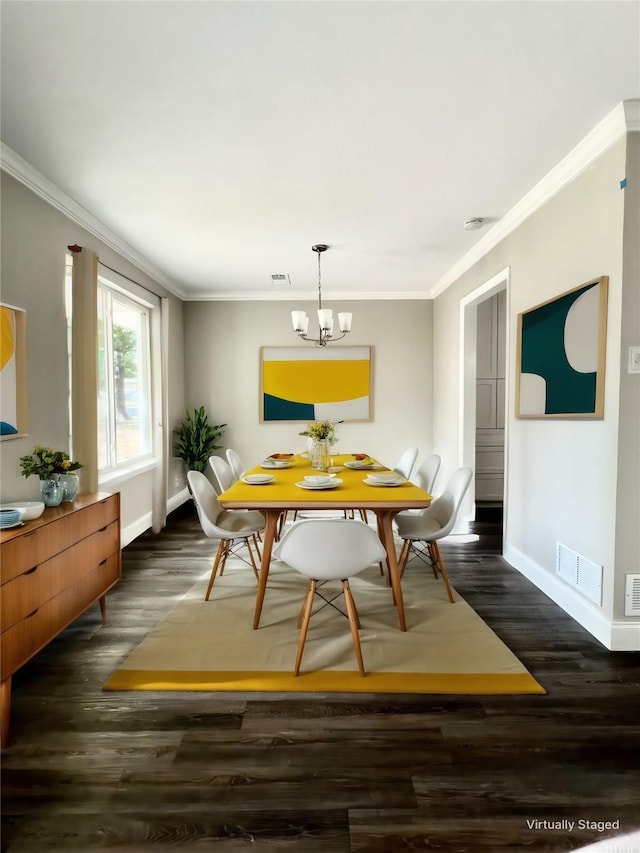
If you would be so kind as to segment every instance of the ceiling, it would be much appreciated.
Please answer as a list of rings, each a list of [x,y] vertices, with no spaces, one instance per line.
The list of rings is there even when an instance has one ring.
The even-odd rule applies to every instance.
[[[323,294],[349,298],[424,298],[435,292],[449,270],[621,101],[639,97],[639,2],[269,2],[5,2],[1,3],[2,142],[125,241],[179,295],[189,298],[315,298],[317,259],[310,246],[321,241],[331,247],[322,258]],[[476,216],[488,220],[482,231],[464,231],[462,222]],[[272,273],[289,276],[274,284]]]

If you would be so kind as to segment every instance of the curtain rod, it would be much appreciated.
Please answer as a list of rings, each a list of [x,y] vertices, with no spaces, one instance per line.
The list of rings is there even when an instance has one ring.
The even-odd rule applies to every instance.
[[[143,285],[134,279],[109,266],[98,258],[99,264],[108,270],[135,284],[142,289],[157,296],[148,285]],[[67,249],[73,253],[77,253],[82,251],[82,247],[76,244],[67,246]]]

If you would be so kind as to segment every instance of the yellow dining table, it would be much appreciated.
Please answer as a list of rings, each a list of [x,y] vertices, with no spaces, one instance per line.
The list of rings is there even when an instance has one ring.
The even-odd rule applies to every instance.
[[[265,469],[259,464],[245,474],[273,474],[274,480],[268,484],[252,485],[239,480],[219,496],[220,504],[226,509],[258,509],[265,517],[264,541],[255,610],[253,628],[258,629],[267,584],[273,544],[277,536],[280,516],[285,511],[316,510],[370,510],[376,515],[379,536],[386,550],[394,602],[397,607],[400,629],[406,632],[406,626],[400,576],[393,536],[393,518],[402,510],[428,507],[433,499],[429,493],[408,481],[398,486],[372,486],[363,482],[371,471],[344,467],[345,462],[355,460],[353,455],[333,456],[334,469],[340,468],[335,475],[343,482],[332,489],[304,489],[296,484],[303,481],[305,475],[322,473],[312,469],[309,459],[302,455],[294,455],[286,468]],[[379,465],[375,472],[389,471],[384,465]]]

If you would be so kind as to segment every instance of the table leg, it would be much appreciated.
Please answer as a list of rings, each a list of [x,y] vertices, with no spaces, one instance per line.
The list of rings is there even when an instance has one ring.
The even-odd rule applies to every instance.
[[[266,589],[272,552],[273,543],[277,535],[278,521],[282,510],[266,509],[262,511],[265,517],[266,523],[263,543],[261,564],[253,626],[254,630],[258,628]]]
[[[398,615],[401,631],[407,631],[406,626],[399,568],[396,553],[393,532],[393,519],[399,510],[392,510],[387,509],[376,511],[379,520],[383,535],[382,541],[387,553],[387,557],[394,601],[398,611]]]

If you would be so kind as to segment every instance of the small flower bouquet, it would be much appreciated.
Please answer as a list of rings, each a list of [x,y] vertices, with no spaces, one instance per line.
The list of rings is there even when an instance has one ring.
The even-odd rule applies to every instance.
[[[31,454],[20,458],[21,473],[25,478],[35,474],[42,480],[48,480],[52,475],[69,473],[83,467],[82,462],[72,461],[67,453],[63,451],[55,451],[51,448],[45,448],[39,445],[35,445]]]
[[[335,433],[336,425],[343,421],[329,420],[313,421],[308,424],[307,429],[299,434],[310,437],[315,440],[328,440],[329,444],[334,444],[337,440]]]

